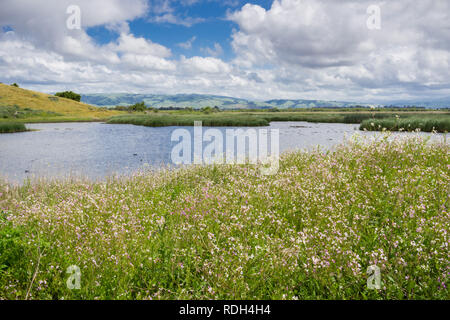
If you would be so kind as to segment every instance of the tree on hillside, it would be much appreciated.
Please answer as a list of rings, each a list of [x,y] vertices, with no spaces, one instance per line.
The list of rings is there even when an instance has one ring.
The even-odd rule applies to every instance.
[[[207,107],[203,107],[201,110],[203,113],[208,114],[212,113],[213,111],[213,109],[209,106],[205,106]]]
[[[147,107],[144,102],[140,102],[138,103],[137,103],[128,107],[129,110],[132,111],[141,112],[147,110]]]
[[[13,83],[12,85],[11,83],[11,86],[19,88],[19,85],[17,83]]]
[[[127,108],[129,107],[125,106],[118,105],[116,106],[113,108],[112,108],[113,110],[122,111],[126,111],[129,109]]]
[[[113,110],[123,111],[136,112],[141,112],[149,110],[153,110],[153,108],[147,108],[147,107],[144,102],[140,102],[133,105],[127,106],[122,106],[118,105],[113,108]]]
[[[81,101],[81,95],[78,94],[71,91],[67,91],[63,92],[59,92],[55,94],[55,96],[63,98],[65,98],[73,100],[79,102]]]

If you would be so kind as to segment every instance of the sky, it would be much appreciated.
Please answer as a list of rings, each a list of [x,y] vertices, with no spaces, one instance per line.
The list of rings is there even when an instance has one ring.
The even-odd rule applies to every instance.
[[[63,90],[71,90],[81,93],[124,93],[170,94],[187,93],[211,94],[259,100],[276,99],[310,99],[383,103],[387,101],[439,99],[450,96],[450,0],[408,0],[386,1],[362,0],[126,0],[0,0],[0,83],[19,83],[24,88],[50,93]]]

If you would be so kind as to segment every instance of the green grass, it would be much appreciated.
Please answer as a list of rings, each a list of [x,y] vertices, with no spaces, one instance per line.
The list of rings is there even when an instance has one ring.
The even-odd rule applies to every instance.
[[[396,116],[392,113],[378,113],[356,112],[350,113],[322,112],[320,113],[304,113],[306,114],[298,113],[270,113],[263,115],[257,115],[264,118],[268,121],[303,121],[319,123],[344,123],[357,124],[366,119],[371,119],[375,118],[377,119],[390,118]]]
[[[0,120],[8,120],[12,119],[15,120],[22,119],[37,118],[35,117],[41,118],[56,117],[62,115],[55,112],[39,110],[35,110],[28,108],[21,108],[17,106],[0,106]]]
[[[365,120],[361,123],[360,128],[361,130],[378,131],[388,130],[389,131],[412,131],[419,130],[425,132],[430,132],[434,131],[443,133],[444,132],[450,132],[450,117],[447,116],[442,118],[418,117],[412,117],[395,119],[385,119]]]
[[[262,117],[243,114],[231,113],[208,115],[199,113],[179,114],[157,113],[156,114],[142,115],[128,115],[116,116],[109,119],[108,123],[113,124],[129,124],[155,127],[170,126],[193,126],[195,121],[202,121],[202,126],[268,126],[269,122]]]
[[[192,112],[182,111],[171,111],[173,112],[141,114],[132,114],[116,116],[109,119],[108,123],[113,124],[130,124],[155,127],[168,126],[193,126],[195,121],[202,121],[204,126],[267,126],[273,121],[302,121],[320,123],[345,123],[358,124],[362,122],[366,123],[370,123],[374,120],[381,121],[385,120],[389,123],[398,117],[397,113],[391,112],[284,112],[219,112],[207,114],[197,111]],[[450,120],[450,113],[446,112],[403,112],[400,119],[417,119],[425,117],[434,123],[439,123],[438,130],[442,128],[442,123],[448,123]],[[371,130],[365,124],[364,129]],[[423,126],[425,132],[429,126]]]
[[[0,119],[8,120],[12,118],[13,121],[27,122],[29,120],[34,121],[45,120],[51,118],[56,118],[63,122],[67,119],[84,118],[99,120],[104,120],[114,115],[122,114],[120,112],[107,110],[103,108],[99,108],[75,101],[25,89],[3,84],[0,83]]]
[[[93,117],[84,117],[80,116],[76,117],[64,116],[60,116],[62,117],[52,117],[38,118],[40,117],[34,118],[29,118],[21,120],[25,123],[56,123],[77,122],[103,122],[107,121],[109,117],[104,117],[106,118],[100,117],[99,118]]]
[[[294,299],[449,299],[448,248],[450,224],[448,191],[450,178],[449,145],[443,142],[427,142],[416,137],[391,140],[380,136],[376,141],[355,140],[345,143],[328,152],[297,152],[283,155],[278,173],[271,176],[262,176],[258,167],[249,165],[193,166],[177,170],[139,173],[128,177],[115,177],[102,182],[92,182],[73,179],[52,182],[38,181],[16,186],[0,183],[0,299]],[[70,290],[65,286],[69,276],[66,271],[70,265],[77,265],[81,271],[81,290]],[[367,287],[367,267],[377,265],[381,270],[381,290],[372,290]]]
[[[157,127],[166,126],[193,126],[195,121],[202,121],[203,126],[267,126],[273,121],[306,121],[310,122],[343,123],[360,123],[362,119],[368,119],[374,117],[372,114],[348,113],[286,113],[282,112],[278,113],[260,112],[261,113],[252,112],[224,112],[209,114],[204,114],[200,112],[190,112],[178,111],[180,112],[165,113],[135,114],[116,116],[109,119],[108,123],[113,124],[130,124]],[[394,114],[376,114],[375,118],[394,117]]]
[[[28,131],[23,123],[5,122],[0,122],[0,134],[3,133],[10,133],[21,132]]]

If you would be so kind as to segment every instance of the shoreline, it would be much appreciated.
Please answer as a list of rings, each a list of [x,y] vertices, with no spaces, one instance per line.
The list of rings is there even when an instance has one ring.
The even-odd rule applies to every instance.
[[[8,235],[7,266],[0,275],[0,297],[6,299],[23,299],[31,287],[29,299],[127,299],[233,299],[237,297],[268,300],[287,299],[427,299],[448,299],[448,294],[441,279],[447,272],[446,235],[440,230],[447,230],[446,192],[448,185],[448,145],[432,145],[412,138],[399,141],[378,140],[365,144],[349,142],[326,154],[299,151],[282,157],[278,175],[264,177],[257,168],[249,165],[192,167],[171,172],[149,173],[97,183],[74,181],[34,184],[11,188],[0,183],[0,232]],[[81,290],[71,290],[65,286],[67,268],[74,265],[79,267],[83,277]],[[367,289],[367,268],[374,265],[381,269],[384,286],[380,291]],[[37,261],[42,265],[37,280],[44,285],[30,287],[29,275],[35,270]],[[46,256],[40,255],[39,248],[45,248]],[[386,192],[386,185],[397,192]]]

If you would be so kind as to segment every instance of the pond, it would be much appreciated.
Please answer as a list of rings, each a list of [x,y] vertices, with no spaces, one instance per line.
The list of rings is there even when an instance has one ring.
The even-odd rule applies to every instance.
[[[50,124],[28,124],[26,128],[37,130],[22,133],[6,134],[0,134],[0,176],[10,182],[19,183],[27,178],[39,177],[54,178],[70,176],[81,176],[93,179],[100,179],[113,174],[126,174],[142,168],[172,164],[171,154],[173,147],[179,142],[172,142],[171,137],[174,130],[181,128],[193,133],[193,127],[147,127],[128,125],[118,125],[99,123],[54,123]],[[331,123],[283,122],[273,122],[267,129],[279,129],[279,151],[316,148],[318,146],[329,148],[343,141],[356,133],[363,135],[372,135],[380,133],[362,132],[358,130],[359,125]],[[225,134],[225,130],[234,128],[216,127]],[[404,135],[410,133],[398,133],[395,135]],[[203,127],[204,132],[211,128]],[[429,135],[424,132],[420,135]],[[441,135],[435,135],[436,139]],[[252,128],[258,130],[262,128]]]

